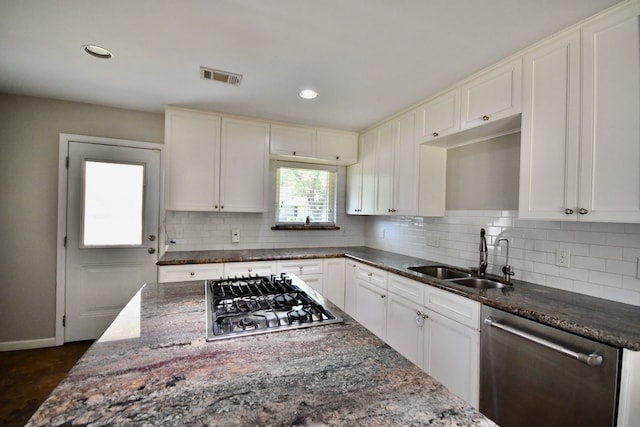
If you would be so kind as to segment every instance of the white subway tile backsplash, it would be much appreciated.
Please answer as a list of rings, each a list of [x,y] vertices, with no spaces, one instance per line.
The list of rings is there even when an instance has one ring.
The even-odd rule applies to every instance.
[[[465,267],[476,267],[478,260],[479,230],[485,227],[489,246],[489,272],[499,274],[505,259],[505,249],[496,247],[498,238],[508,238],[510,242],[510,263],[516,271],[515,278],[538,284],[632,304],[640,305],[640,280],[636,278],[637,260],[640,255],[640,225],[629,224],[519,220],[516,211],[447,211],[446,216],[438,218],[424,218],[420,223],[419,233],[422,238],[414,241],[406,237],[418,230],[414,222],[408,225],[411,230],[407,231],[406,216],[401,223],[394,217],[367,217],[365,229],[365,245],[379,249],[396,251],[404,254]],[[556,248],[564,248],[570,250],[570,268],[556,266]],[[426,246],[424,237],[436,233],[440,238],[440,248]],[[383,226],[387,231],[387,240],[381,240],[372,230]],[[393,229],[403,228],[403,234],[394,234]]]

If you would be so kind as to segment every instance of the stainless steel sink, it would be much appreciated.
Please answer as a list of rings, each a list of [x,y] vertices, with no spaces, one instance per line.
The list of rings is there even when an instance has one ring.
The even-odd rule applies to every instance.
[[[449,282],[472,288],[483,289],[504,288],[509,286],[509,285],[489,279],[484,278],[472,277],[463,278],[450,280]]]
[[[408,267],[409,270],[413,271],[436,278],[444,280],[454,279],[461,278],[470,278],[472,274],[466,271],[446,266],[430,265],[426,265],[424,266],[418,266]]]

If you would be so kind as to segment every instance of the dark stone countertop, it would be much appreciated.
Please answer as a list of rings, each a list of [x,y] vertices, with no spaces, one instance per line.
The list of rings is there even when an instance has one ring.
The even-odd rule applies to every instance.
[[[436,279],[408,270],[408,266],[431,264],[439,264],[432,261],[364,247],[329,247],[327,248],[307,248],[168,252],[158,261],[158,265],[169,265],[291,259],[331,258],[344,256],[466,297],[487,305],[570,332],[614,346],[640,352],[640,307],[611,301],[516,280],[512,280],[513,286],[508,288],[479,290]]]
[[[223,425],[227,426],[290,425],[337,425],[364,426],[377,425],[496,426],[482,415],[330,303],[329,308],[345,318],[343,323],[209,342],[204,340],[205,328],[204,285],[201,281],[145,285],[123,310],[104,335],[85,354],[29,421],[28,426],[85,425],[99,426],[106,425]]]

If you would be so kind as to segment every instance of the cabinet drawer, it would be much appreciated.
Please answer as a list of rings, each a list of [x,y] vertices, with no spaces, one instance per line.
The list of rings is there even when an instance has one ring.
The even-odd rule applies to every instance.
[[[425,285],[419,282],[394,274],[388,274],[388,291],[414,302],[419,303],[424,300],[423,299]]]
[[[257,261],[255,262],[248,262],[226,263],[224,269],[224,275],[228,277],[241,276],[247,276],[249,275],[254,276],[258,275],[261,276],[267,276],[272,274],[276,274],[276,263],[269,261]]]
[[[314,259],[310,260],[306,259],[297,260],[280,261],[279,260],[277,264],[279,273],[294,274],[300,276],[312,274],[323,274],[323,259]]]
[[[480,314],[481,304],[475,301],[466,298],[434,287],[429,286],[425,288],[424,302],[424,306],[428,309],[432,310],[457,322],[475,329],[479,331],[480,321]]]
[[[385,290],[387,289],[387,272],[364,264],[359,263],[357,267],[356,275],[357,279],[363,280],[364,282],[369,283]]]
[[[213,279],[220,279],[223,275],[223,264],[194,264],[170,266],[158,266],[158,281],[162,283],[168,282],[200,280]]]

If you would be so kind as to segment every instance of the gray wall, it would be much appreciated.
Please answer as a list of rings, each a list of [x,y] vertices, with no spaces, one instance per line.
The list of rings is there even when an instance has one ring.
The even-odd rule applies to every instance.
[[[447,157],[446,210],[517,210],[519,193],[519,171],[520,133],[512,134],[448,150]]]
[[[59,133],[68,133],[162,143],[164,139],[164,115],[40,98],[0,94],[0,234],[4,242],[0,258],[0,343],[7,342],[51,338],[55,336],[55,300],[58,156]]]

